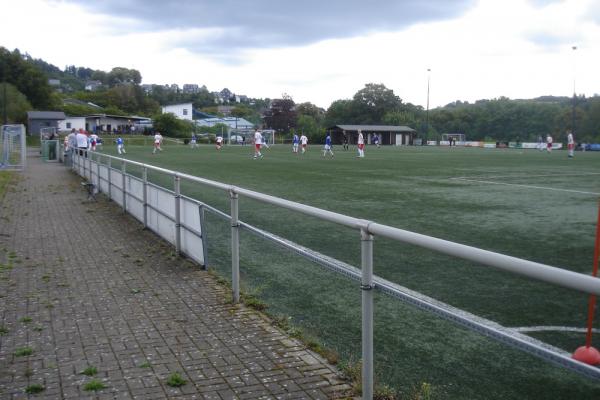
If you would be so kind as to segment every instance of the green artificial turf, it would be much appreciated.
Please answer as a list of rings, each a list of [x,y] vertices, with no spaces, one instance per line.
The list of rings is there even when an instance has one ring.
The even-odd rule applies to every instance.
[[[152,155],[150,146],[128,146],[127,158],[266,193],[339,213],[587,274],[591,273],[594,238],[600,193],[600,153],[579,153],[571,160],[563,150],[549,154],[535,150],[410,147],[367,147],[365,159],[358,159],[355,152],[335,147],[335,158],[324,158],[319,146],[312,146],[306,155],[292,155],[290,146],[278,145],[263,151],[264,159],[253,160],[251,146],[226,146],[219,152],[209,145],[196,149],[168,143],[161,154]],[[434,398],[469,399],[600,398],[600,384],[500,344],[377,293],[375,311],[375,351],[376,373],[380,382],[390,384],[405,396],[424,382],[431,383]],[[506,326],[558,326],[585,327],[588,296],[393,241],[375,237],[374,270],[377,275]],[[287,315],[308,334],[339,353],[342,361],[360,358],[360,290],[357,283],[334,274],[244,231],[241,236],[241,270],[243,287],[267,303],[271,315]],[[360,267],[360,236],[358,232],[241,197],[239,219],[356,266]],[[208,215],[208,263],[226,277],[230,275],[229,222]],[[182,192],[229,212],[229,194],[183,181]],[[534,335],[573,352],[573,335],[557,333]],[[172,188],[172,179],[151,172],[150,180]],[[104,152],[114,154],[114,146],[105,146]],[[141,176],[141,169],[131,168],[130,172]]]

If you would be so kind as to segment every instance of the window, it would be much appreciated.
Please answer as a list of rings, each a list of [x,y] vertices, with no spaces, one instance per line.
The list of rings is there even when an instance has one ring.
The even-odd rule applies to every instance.
[[[69,129],[73,128],[72,127],[71,125],[73,125],[69,122],[66,123],[66,128]]]
[[[184,108],[183,111],[183,115],[188,115],[188,110]]]

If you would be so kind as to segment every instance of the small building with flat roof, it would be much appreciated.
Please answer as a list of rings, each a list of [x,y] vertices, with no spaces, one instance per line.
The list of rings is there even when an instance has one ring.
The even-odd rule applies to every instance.
[[[412,145],[417,131],[407,126],[371,125],[336,125],[326,129],[331,133],[332,144],[342,144],[346,135],[349,144],[356,144],[358,139],[358,132],[361,131],[363,135],[366,144],[371,144],[376,134],[379,138],[380,145],[394,145],[398,146],[405,145]]]
[[[27,111],[28,127],[28,135],[39,135],[42,128],[58,128],[59,122],[65,119],[65,114],[61,111]]]

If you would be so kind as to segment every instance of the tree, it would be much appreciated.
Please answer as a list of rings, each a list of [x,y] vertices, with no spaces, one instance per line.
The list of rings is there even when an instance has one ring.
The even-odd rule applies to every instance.
[[[328,126],[332,126],[340,124],[351,124],[355,122],[352,105],[353,104],[351,100],[336,100],[331,104],[326,113],[325,118],[325,124]]]
[[[142,79],[140,72],[134,69],[129,69],[121,67],[114,67],[107,75],[107,84],[112,87],[121,84],[126,84],[126,83],[138,85],[140,84]]]
[[[170,113],[165,113],[157,115],[153,118],[153,127],[164,135],[172,137],[185,137],[190,136],[193,129],[192,123],[178,119],[174,114]]]
[[[387,88],[382,84],[369,83],[355,94],[353,98],[353,110],[359,123],[364,124],[379,124],[383,122],[383,118],[386,113],[400,108],[402,100],[394,94],[393,90]]]
[[[57,105],[53,103],[52,89],[48,83],[48,78],[40,69],[31,62],[27,62],[16,48],[12,53],[3,47],[0,47],[0,82],[6,82],[14,85],[17,90],[27,97],[33,108],[40,109],[51,109],[56,107]]]
[[[265,111],[263,118],[267,128],[272,129],[280,133],[287,132],[292,128],[296,126],[297,118],[297,114],[295,110],[295,104],[291,97],[287,97],[285,98],[272,100],[270,109]]]
[[[11,124],[20,123],[25,124],[27,121],[27,112],[33,108],[27,100],[26,96],[17,89],[14,85],[7,83],[0,83],[0,116],[2,119],[6,113],[7,123]],[[4,94],[6,90],[6,103],[4,103]]]

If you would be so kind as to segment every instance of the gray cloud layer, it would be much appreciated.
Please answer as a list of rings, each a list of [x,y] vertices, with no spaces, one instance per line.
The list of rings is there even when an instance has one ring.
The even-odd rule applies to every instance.
[[[83,0],[65,0],[71,3],[76,3],[91,11],[117,17],[132,18],[138,22],[128,27],[119,26],[119,29],[142,30],[159,30],[173,28],[225,28],[225,33],[206,39],[191,37],[178,45],[192,51],[208,54],[218,54],[222,48],[237,49],[303,45],[327,39],[357,36],[374,31],[388,31],[399,30],[416,23],[452,18],[465,12],[474,4],[475,0],[307,0],[303,1],[267,0],[114,0],[91,1]]]

